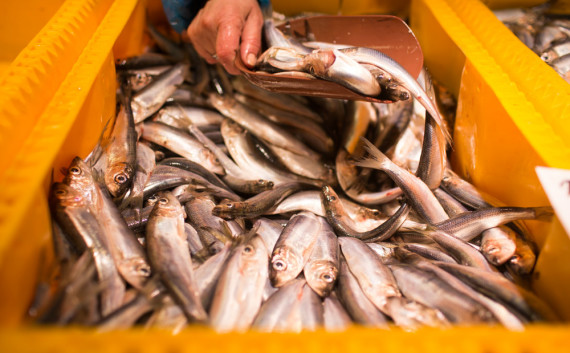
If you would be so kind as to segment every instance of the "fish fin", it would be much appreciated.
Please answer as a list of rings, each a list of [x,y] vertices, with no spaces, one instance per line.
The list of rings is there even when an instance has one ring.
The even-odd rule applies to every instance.
[[[199,227],[200,230],[208,232],[210,234],[220,241],[225,244],[229,241],[231,241],[234,239],[230,236],[232,235],[225,234],[225,232],[208,226]]]
[[[548,206],[544,207],[535,207],[534,209],[535,215],[535,219],[538,220],[547,222],[551,220],[554,214],[552,207]]]
[[[371,168],[378,169],[384,169],[385,166],[392,163],[389,158],[380,151],[369,141],[365,137],[360,137],[357,147],[353,153],[348,159],[351,164],[358,166]]]

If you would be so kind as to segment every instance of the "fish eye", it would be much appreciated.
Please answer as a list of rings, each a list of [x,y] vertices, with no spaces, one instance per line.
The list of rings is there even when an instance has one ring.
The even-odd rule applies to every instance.
[[[249,245],[245,247],[243,251],[245,252],[243,253],[252,253],[254,250],[252,246],[250,245]]]
[[[59,196],[63,196],[67,194],[67,192],[66,191],[62,189],[59,189],[54,191],[54,195]]]
[[[279,271],[284,271],[287,267],[286,263],[285,262],[281,260],[274,261],[272,265],[274,270]]]
[[[333,281],[334,280],[333,276],[332,276],[329,274],[324,274],[322,277],[324,281],[329,282],[329,283]]]
[[[114,179],[116,183],[121,184],[125,183],[128,179],[126,175],[124,173],[120,173],[116,175]]]
[[[77,167],[71,167],[69,170],[70,173],[73,174],[77,175],[81,174],[81,169]]]
[[[164,197],[162,197],[157,201],[161,204],[163,204],[163,205],[168,203],[168,199]]]
[[[329,197],[331,201],[336,201],[337,198],[333,195],[332,195]]]

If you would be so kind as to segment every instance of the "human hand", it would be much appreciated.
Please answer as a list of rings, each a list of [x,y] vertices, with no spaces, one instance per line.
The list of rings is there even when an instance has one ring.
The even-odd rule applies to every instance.
[[[194,19],[187,30],[188,37],[193,44],[198,54],[211,64],[219,61],[230,74],[240,74],[234,63],[239,49],[242,61],[249,67],[253,67],[261,48],[261,29],[263,25],[263,17],[259,6],[256,0],[209,0]]]

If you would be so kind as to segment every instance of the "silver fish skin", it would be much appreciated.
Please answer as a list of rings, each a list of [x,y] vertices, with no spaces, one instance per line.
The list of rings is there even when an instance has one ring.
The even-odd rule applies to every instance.
[[[184,229],[184,211],[178,200],[170,193],[166,192],[160,194],[147,223],[147,249],[151,264],[172,296],[180,306],[189,321],[203,322],[207,321],[207,314],[201,304],[198,287],[196,285],[192,268],[192,263]]]
[[[516,236],[513,230],[507,227],[497,227],[486,230],[482,233],[481,244],[481,252],[490,263],[496,266],[500,266],[512,258],[516,250]]]
[[[490,272],[473,267],[454,264],[442,263],[437,262],[436,265],[458,278],[476,290],[512,309],[528,318],[539,321],[543,320],[558,321],[556,313],[532,293],[516,285],[498,273]]]
[[[303,332],[304,331],[314,331],[323,327],[324,325],[324,310],[321,298],[313,291],[309,285],[305,285],[303,288],[302,297],[298,309]]]
[[[153,121],[162,123],[181,130],[187,130],[189,126],[193,125],[198,127],[214,125],[220,125],[224,117],[216,111],[200,107],[176,105],[167,105],[161,108],[153,119]]]
[[[339,299],[343,304],[352,319],[358,324],[371,327],[384,328],[388,328],[388,318],[380,311],[376,307],[367,297],[362,290],[357,280],[350,271],[345,260],[341,256],[338,284],[336,288],[336,293]]]
[[[332,228],[323,217],[319,217],[321,228],[314,246],[303,270],[304,275],[310,288],[321,297],[326,297],[330,294],[338,276],[339,258],[339,247],[336,234]]]
[[[502,325],[511,330],[518,331],[524,330],[524,324],[527,320],[522,320],[504,306],[499,303],[476,291],[451,274],[440,268],[434,264],[423,260],[415,264],[417,267],[425,271],[432,272],[463,295],[476,301],[485,307]]]
[[[324,121],[322,117],[304,104],[300,102],[293,96],[280,94],[268,91],[254,85],[241,76],[237,76],[232,82],[234,89],[243,94],[257,99],[277,108],[287,111],[299,116],[305,117],[319,123],[323,123]]]
[[[50,194],[50,205],[55,218],[61,227],[70,238],[76,249],[80,251],[88,251],[94,262],[98,278],[103,285],[101,292],[101,314],[106,315],[114,311],[122,304],[125,293],[125,286],[118,272],[109,250],[102,240],[104,236],[100,224],[91,212],[84,198],[72,188],[62,183],[53,183]]]
[[[268,143],[268,148],[273,152],[277,160],[278,160],[290,171],[300,176],[320,181],[323,183],[332,184],[336,183],[336,181],[333,170],[325,165],[322,161],[308,157],[299,155],[288,150],[269,144]]]
[[[345,149],[340,149],[335,160],[336,173],[339,184],[343,191],[353,200],[364,205],[377,205],[394,200],[402,195],[403,191],[398,187],[378,192],[368,192],[364,191],[364,184],[360,178],[362,176],[357,173],[357,168],[348,162],[348,153]]]
[[[323,300],[323,311],[324,327],[326,331],[333,332],[340,332],[345,330],[353,323],[349,315],[340,302],[337,298],[334,292]]]
[[[248,242],[235,248],[232,253],[218,281],[210,310],[210,323],[217,332],[244,331],[250,328],[261,306],[264,289],[268,276],[268,257],[264,242],[259,236],[255,235]]]
[[[460,177],[450,169],[446,168],[441,185],[444,190],[465,205],[475,209],[492,207],[491,202],[495,204],[491,196],[479,190],[473,185]]]
[[[219,148],[195,126],[191,125],[188,129],[200,142],[214,154],[224,169],[225,173],[224,181],[236,191],[248,193],[255,193],[272,188],[274,184],[272,181],[259,179],[248,170],[241,168],[237,165]],[[254,190],[249,190],[243,187],[244,184],[249,185],[253,184]]]
[[[242,104],[233,98],[226,96],[220,96],[212,93],[209,98],[212,103],[221,114],[231,119],[246,129],[251,133],[262,140],[295,153],[301,155],[318,159],[319,155],[313,151],[287,131],[262,116],[254,110]]]
[[[137,143],[136,152],[136,167],[131,189],[128,197],[125,197],[121,205],[121,209],[124,209],[129,206],[137,210],[142,209],[143,205],[144,187],[156,165],[156,159],[154,151],[144,143]]]
[[[223,175],[224,171],[211,151],[206,148],[198,141],[188,134],[160,123],[152,122],[144,122],[143,129],[142,138],[148,141],[155,143],[168,149],[192,161],[200,164],[208,170],[214,173]]]
[[[209,251],[205,248],[202,242],[198,233],[194,227],[188,223],[185,223],[184,226],[186,237],[190,252],[193,257],[197,257],[199,259],[206,257],[205,255],[206,251],[209,256]]]
[[[133,231],[129,228],[118,209],[110,198],[101,190],[99,190],[101,203],[101,207],[98,209],[97,218],[102,227],[104,237],[117,268],[119,272],[125,280],[135,288],[140,289],[145,283],[151,275],[151,267],[146,254]]]
[[[253,229],[256,229],[257,234],[262,238],[266,246],[268,253],[269,257],[272,253],[274,248],[284,227],[278,222],[265,218],[260,218],[256,220],[253,226]]]
[[[493,316],[482,305],[458,292],[454,288],[432,273],[426,272],[409,265],[401,264],[393,264],[389,266],[397,281],[400,289],[406,298],[419,302],[427,306],[435,308],[442,312],[450,322],[469,325],[478,323],[493,322]]]
[[[445,250],[461,264],[479,268],[480,269],[492,272],[493,269],[485,258],[481,253],[466,242],[443,231],[439,230],[427,230],[418,232],[428,237],[434,241]]]
[[[431,225],[448,219],[447,214],[431,191],[427,185],[414,175],[396,165],[373,145],[368,140],[361,138],[362,145],[370,157],[353,157],[355,160],[354,164],[360,166],[382,170],[386,172],[390,177],[403,191],[406,195],[408,201],[414,210],[423,218],[427,220]]]
[[[366,243],[366,245],[374,251],[379,257],[381,261],[385,264],[389,264],[393,262],[396,258],[396,250],[400,247],[396,244],[385,242],[376,242],[372,243]]]
[[[137,135],[132,113],[128,104],[128,97],[125,98],[120,110],[115,119],[111,134],[103,143],[106,161],[106,165],[103,173],[105,184],[110,193],[114,197],[120,197],[130,188],[136,172],[136,153]],[[129,93],[124,94],[129,96]]]
[[[402,205],[396,213],[384,222],[373,229],[363,232],[356,231],[353,226],[354,222],[350,219],[345,211],[341,202],[337,194],[329,185],[322,187],[322,198],[327,220],[331,224],[338,235],[352,237],[365,241],[382,241],[391,237],[400,227],[404,222],[409,212],[409,206],[406,204]]]
[[[213,255],[221,251],[224,246],[224,242],[219,239],[215,234],[223,234],[224,230],[222,227],[222,219],[212,214],[212,211],[215,206],[215,202],[208,197],[196,197],[183,205],[189,222],[196,230],[202,243],[211,255]]]
[[[302,212],[291,217],[291,218],[282,232],[274,248],[271,256],[270,277],[273,286],[280,287],[297,277],[301,272],[309,257],[321,228],[321,223],[318,218],[314,214],[306,212]]]
[[[291,181],[290,183],[282,184],[270,190],[264,191],[244,201],[225,201],[215,206],[212,212],[215,215],[227,219],[232,219],[239,217],[253,218],[265,214],[282,200],[293,193],[308,187],[308,185]]]
[[[144,188],[144,199],[148,202],[150,197],[160,191],[178,187],[182,185],[193,184],[194,189],[202,186],[208,189],[217,190],[217,192],[224,193],[228,199],[235,199],[240,200],[240,197],[227,189],[218,187],[212,184],[205,178],[199,174],[167,165],[157,165]],[[176,196],[181,197],[183,193]],[[180,188],[177,192],[181,192]]]
[[[339,242],[342,253],[348,265],[349,270],[356,278],[363,291],[371,302],[382,312],[389,315],[389,311],[387,307],[387,302],[388,298],[401,295],[395,279],[392,273],[387,266],[383,264],[379,257],[363,242],[357,239],[348,237],[340,237]]]
[[[416,174],[432,190],[438,188],[445,172],[447,162],[446,143],[444,133],[441,127],[437,125],[436,120],[426,111],[422,149]],[[420,83],[424,83],[422,86],[430,100],[435,101],[435,89],[429,73],[427,69],[423,68],[419,78]]]
[[[269,214],[284,214],[292,212],[307,211],[322,217],[326,217],[326,212],[321,197],[321,192],[314,190],[308,190],[295,193],[289,196],[279,203],[276,208],[270,211]],[[376,228],[388,219],[378,209],[364,207],[345,198],[339,197],[343,207],[349,217],[353,222],[352,226],[357,231],[363,232]],[[410,222],[405,222],[404,226],[414,228],[414,225]]]
[[[220,252],[212,256],[199,266],[194,272],[195,281],[198,287],[200,293],[200,297],[203,307],[208,310],[213,299],[216,286],[226,263],[231,253],[231,244],[228,242]]]
[[[247,170],[251,175],[255,175],[260,178],[272,181],[276,185],[296,181],[310,183],[314,183],[314,180],[297,175],[288,171],[283,168],[278,168],[264,156],[261,153],[258,148],[255,147],[249,132],[230,119],[225,119],[222,123],[221,130],[224,141],[229,153],[237,165],[243,170]]]
[[[425,326],[440,328],[444,328],[449,326],[449,323],[443,314],[438,310],[427,306],[416,301],[410,300],[404,297],[389,297],[387,303],[387,307],[391,317],[394,321],[395,324],[406,331],[414,331]]]
[[[133,96],[131,104],[135,123],[140,123],[154,113],[159,110],[169,97],[184,80],[184,79],[188,74],[189,66],[183,63],[179,63],[174,66],[160,75],[151,83],[142,89]]]
[[[438,247],[430,245],[424,244],[410,243],[399,245],[405,249],[415,253],[427,259],[444,262],[453,263],[457,263],[457,261],[452,257]]]
[[[432,191],[446,212],[451,218],[465,212],[469,211],[463,204],[445,191],[441,188],[437,188]]]
[[[369,70],[363,67],[357,62],[345,54],[341,51],[335,49],[329,50],[316,50],[296,59],[294,55],[285,56],[280,53],[289,51],[280,48],[272,48],[274,51],[267,57],[266,62],[270,65],[281,70],[292,71],[305,71],[316,77],[337,83],[350,89],[360,94],[368,96],[378,96],[381,91],[381,87]]]
[[[451,137],[445,125],[444,119],[438,110],[436,105],[429,97],[414,78],[397,62],[385,54],[370,48],[358,48],[341,49],[340,51],[360,63],[365,63],[377,66],[389,74],[401,85],[411,93],[413,97],[421,103],[425,107],[427,112],[434,118],[438,126],[440,126],[447,142],[451,142]]]
[[[289,127],[294,130],[297,134],[301,136],[304,142],[317,151],[327,155],[333,153],[334,141],[325,131],[321,125],[309,119],[299,119],[298,115],[292,113],[287,111],[281,110],[264,102],[248,96],[235,92],[234,96],[238,101],[255,109],[270,120],[280,125]]]
[[[469,241],[488,229],[510,222],[518,220],[534,220],[549,221],[553,215],[553,211],[551,207],[531,207],[527,208],[517,207],[498,207],[496,208],[487,208],[461,214],[442,222],[435,224],[438,229],[452,234],[456,237],[465,241]]]
[[[380,85],[368,70],[364,68],[355,60],[341,51],[335,49],[331,50],[317,50],[308,55],[303,59],[306,63],[308,72],[315,76],[338,83],[355,91],[361,94],[369,96],[378,96],[381,91]]]
[[[215,174],[205,168],[201,165],[197,163],[181,157],[172,157],[161,160],[157,165],[165,165],[174,167],[198,174],[211,183],[219,187],[227,189],[228,192],[231,192],[230,188]]]
[[[264,332],[300,332],[302,328],[299,306],[304,292],[303,290],[306,285],[305,279],[295,279],[288,282],[280,288],[263,303],[252,325],[252,329]]]

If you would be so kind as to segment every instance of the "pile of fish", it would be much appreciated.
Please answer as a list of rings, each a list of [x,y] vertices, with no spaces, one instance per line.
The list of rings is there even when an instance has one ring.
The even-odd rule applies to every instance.
[[[422,326],[445,327],[451,325],[498,324],[519,331],[528,322],[557,319],[550,309],[524,286],[524,279],[533,269],[537,255],[521,220],[548,221],[552,215],[551,207],[506,207],[478,190],[448,168],[445,125],[436,106],[428,74],[423,74],[412,99],[386,104],[274,94],[255,87],[241,77],[227,77],[219,67],[205,64],[190,46],[174,44],[151,27],[151,32],[163,54],[151,52],[117,62],[119,86],[117,115],[87,159],[75,158],[67,169],[62,181],[53,183],[50,194],[56,267],[30,309],[39,323],[91,325],[106,330],[136,326],[177,329],[195,323],[209,325],[219,332],[253,330],[267,331],[342,330],[354,323],[384,329],[396,325],[410,331]],[[393,80],[409,82],[404,73]]]
[[[531,49],[538,55],[562,77],[570,84],[570,21],[567,16],[557,16],[548,14],[549,4],[539,6],[525,10],[521,9],[511,9],[494,11],[497,16],[525,45]]]

